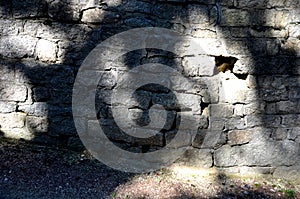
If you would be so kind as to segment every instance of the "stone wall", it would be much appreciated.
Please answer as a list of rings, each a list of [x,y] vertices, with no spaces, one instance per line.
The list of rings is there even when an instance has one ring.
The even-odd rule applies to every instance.
[[[106,100],[111,94],[117,78],[122,72],[140,64],[151,63],[161,63],[173,67],[198,85],[198,90],[186,90],[187,98],[197,96],[201,109],[198,114],[200,128],[195,140],[183,159],[188,158],[190,164],[205,167],[214,167],[230,171],[244,173],[266,173],[278,176],[293,177],[296,171],[300,172],[300,33],[299,25],[300,19],[299,0],[219,0],[105,0],[101,1],[89,0],[43,0],[21,1],[0,1],[0,74],[0,129],[2,136],[31,140],[36,142],[79,149],[81,145],[72,117],[72,91],[76,74],[83,60],[95,46],[111,36],[133,28],[148,27],[161,27],[177,31],[199,42],[205,50],[206,64],[198,63],[197,54],[173,53],[151,49],[143,49],[132,52],[121,58],[113,65],[101,71],[102,76],[97,94],[97,110],[101,125],[105,127],[115,126],[109,104]],[[136,96],[147,100],[142,101],[131,110],[131,116],[144,122],[143,113],[151,104],[162,102],[168,109],[169,118],[163,129],[157,137],[145,141],[129,139],[117,129],[107,128],[107,134],[110,139],[128,150],[145,152],[163,147],[174,135],[178,118],[176,106],[170,93],[162,88],[140,89]],[[237,59],[232,70],[221,72],[216,71],[216,63],[224,57]],[[100,122],[92,120],[82,124],[88,131],[91,123]]]

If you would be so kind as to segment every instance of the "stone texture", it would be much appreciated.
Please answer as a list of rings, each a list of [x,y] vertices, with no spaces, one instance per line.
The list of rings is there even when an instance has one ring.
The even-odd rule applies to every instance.
[[[243,166],[247,166],[251,165],[256,166],[266,166],[270,165],[279,166],[287,166],[294,165],[297,161],[298,151],[296,150],[297,146],[294,142],[289,141],[285,141],[281,143],[272,142],[266,141],[267,142],[262,142],[251,144],[244,145],[239,147],[235,147],[225,146],[217,150],[214,155],[215,159],[216,166],[236,166],[238,165]]]
[[[243,130],[233,130],[228,133],[228,140],[229,140],[228,142],[231,146],[238,145],[246,144],[250,142],[251,138],[251,131]]]
[[[83,129],[80,136],[90,136],[95,125],[102,126],[108,137],[123,149],[138,152],[150,152],[166,146],[170,148],[190,147],[182,161],[191,166],[208,167],[215,166],[228,172],[272,174],[281,177],[297,176],[299,160],[300,126],[299,105],[300,93],[299,24],[299,0],[269,0],[255,1],[229,0],[221,1],[219,11],[214,0],[161,0],[157,1],[141,0],[123,1],[119,0],[95,1],[91,0],[49,1],[40,0],[24,1],[0,1],[0,122],[2,134],[6,137],[21,138],[45,144],[65,146],[73,149],[83,147],[77,134],[72,115],[72,97],[74,81],[81,64],[94,47],[106,39],[116,34],[133,28],[150,27],[161,27],[178,31],[185,36],[170,43],[169,52],[156,49],[142,49],[126,53],[115,60],[110,56],[117,51],[103,52],[101,56],[110,62],[103,66],[96,65],[95,70],[89,71],[89,78],[80,81],[86,89],[77,100],[88,103],[87,98],[95,97],[95,110],[89,106],[75,107],[82,120],[76,125]],[[147,63],[159,63],[171,67],[186,77],[189,83],[181,82],[174,76],[163,81],[171,89],[150,85],[131,92],[130,98],[121,93],[117,96],[120,100],[116,108],[118,113],[123,113],[121,106],[129,105],[130,112],[122,114],[117,125],[112,112],[111,96],[116,86],[129,90],[151,72],[153,78],[162,78],[150,67],[141,74],[133,75],[127,84],[119,85],[118,78],[135,67]],[[237,58],[232,71],[217,72],[214,58],[223,55]],[[150,121],[146,111],[157,104],[164,106],[167,112],[167,121],[164,126],[164,110],[156,107],[157,113],[151,119],[154,125],[145,127],[135,124],[137,120],[144,120],[144,124]],[[147,139],[136,138],[125,133],[128,129],[153,136]],[[170,144],[180,125],[184,133],[177,143]],[[116,41],[109,49],[114,50],[120,47],[126,47],[128,41]],[[91,96],[96,75],[98,79],[96,96]],[[121,131],[118,127],[128,122],[128,118],[133,119],[128,128]],[[192,141],[191,133],[195,127],[199,127],[196,139]],[[145,43],[137,37],[133,44],[140,45]],[[186,124],[179,122],[182,117],[187,117]],[[96,114],[100,121],[96,121]]]
[[[184,58],[183,63],[183,67],[184,71],[187,76],[211,76],[215,74],[215,63],[213,58],[208,56],[199,56],[195,57],[188,57]]]
[[[19,128],[23,128],[25,124],[26,114],[22,113],[10,113],[8,114],[0,114],[0,128],[3,129]]]
[[[3,83],[5,84],[0,84],[0,93],[1,91],[0,99],[4,101],[11,101],[24,102],[27,98],[27,90],[26,86],[17,84],[7,83]]]
[[[212,157],[211,150],[209,149],[195,149],[191,148],[189,149],[188,149],[180,160],[179,165],[181,161],[182,162],[181,165],[190,166],[194,166],[202,168],[208,168],[212,167],[213,163],[213,159]]]
[[[10,58],[17,58],[32,57],[34,53],[35,47],[38,39],[25,35],[23,36],[13,36],[1,37],[0,40],[0,55]],[[6,50],[9,49],[11,50]]]
[[[48,61],[52,62],[56,61],[57,46],[52,42],[42,39],[38,41],[36,48],[37,58],[42,61]]]
[[[12,102],[2,101],[0,101],[0,112],[3,113],[8,113],[15,112],[16,110],[16,103]]]

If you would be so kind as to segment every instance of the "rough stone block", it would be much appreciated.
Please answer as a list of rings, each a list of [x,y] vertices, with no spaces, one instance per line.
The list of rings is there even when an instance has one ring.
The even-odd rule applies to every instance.
[[[232,146],[237,145],[241,145],[249,143],[251,139],[251,131],[245,130],[233,130],[228,133],[228,141],[229,139],[228,143]]]
[[[0,113],[8,113],[15,112],[16,108],[16,103],[12,102],[2,101],[0,101]]]
[[[246,105],[245,106],[245,115],[254,115],[261,114],[265,113],[265,109],[266,103],[262,101],[255,101]]]
[[[245,115],[245,107],[244,106],[246,105],[242,104],[236,104],[234,107],[234,115],[237,116],[241,116],[241,117]]]
[[[73,117],[71,116],[67,117],[67,116],[65,117],[60,117],[50,118],[50,124],[48,128],[49,135],[54,136],[62,136],[60,135],[67,136],[73,136],[77,134],[76,128],[74,124]]]
[[[37,102],[31,105],[22,105],[18,106],[18,110],[26,113],[29,115],[36,116],[47,116],[48,114],[49,107],[47,103],[43,102]]]
[[[274,177],[277,178],[290,180],[298,182],[300,178],[300,166],[298,165],[290,167],[284,166],[276,168],[273,174]]]
[[[269,1],[263,0],[238,0],[236,6],[239,8],[265,8],[268,2]]]
[[[276,88],[272,89],[260,89],[259,92],[259,96],[264,100],[268,102],[275,102],[283,100],[284,101],[288,100],[288,93],[287,88],[279,88],[275,89]]]
[[[195,147],[205,149],[211,149],[216,148],[226,143],[226,137],[224,133],[222,131],[218,130],[215,131],[211,130],[200,130],[194,140],[192,145]]]
[[[26,114],[22,113],[10,113],[6,114],[0,114],[0,128],[3,129],[21,128],[23,128],[25,126],[25,122]]]
[[[48,88],[44,87],[36,87],[32,89],[33,91],[33,97],[34,101],[39,102],[47,101],[50,97],[49,91]]]
[[[13,17],[18,18],[39,17],[43,17],[47,15],[47,2],[43,0],[22,1],[14,0],[13,0],[12,3],[12,7]]]
[[[9,83],[3,83],[5,84],[0,84],[0,90],[1,94],[0,96],[0,100],[7,101],[13,101],[24,102],[27,98],[27,90],[26,86],[17,84]]]
[[[37,41],[37,39],[26,35],[24,36],[13,36],[1,37],[0,40],[0,55],[10,58],[15,58],[32,57],[34,53],[35,48]]]
[[[215,156],[215,162],[216,166],[220,166],[224,167],[233,166],[282,166],[284,165],[289,166],[293,165],[297,162],[298,150],[299,148],[296,143],[291,141],[277,142],[272,142],[266,141],[252,144],[248,144],[241,146],[231,147],[227,145],[222,147],[215,151],[214,158]]]
[[[276,110],[277,110],[276,112],[280,114],[285,114],[283,113],[289,114],[293,114],[300,113],[300,102],[283,101],[281,101],[276,103]]]
[[[211,103],[218,103],[219,101],[219,93],[220,81],[219,76],[215,76],[211,77],[201,77],[201,81],[208,87],[207,93],[208,92],[210,97],[207,101]]]
[[[300,98],[300,87],[291,87],[290,90],[289,94],[289,98],[292,100],[298,101]]]
[[[185,57],[183,61],[183,68],[186,75],[189,76],[195,77],[196,76],[212,76],[216,73],[215,70],[215,63],[214,58],[207,56],[198,56],[194,57]]]
[[[210,149],[195,149],[191,148],[187,150],[186,151],[181,159],[180,158],[179,164],[187,166],[191,166],[203,168],[208,168],[212,167],[213,163],[212,154]]]
[[[48,6],[48,15],[52,18],[65,21],[79,21],[80,17],[80,6],[73,0],[68,2],[57,0],[53,0],[55,1],[51,1]]]
[[[296,127],[289,129],[288,127],[287,131],[288,133],[287,138],[288,140],[292,140],[298,142],[299,144],[300,138],[300,127]]]
[[[39,60],[47,62],[52,62],[56,61],[57,47],[58,46],[54,43],[47,40],[41,39],[37,42],[36,51],[36,55]]]
[[[249,12],[245,10],[233,9],[222,9],[223,17],[221,20],[221,26],[246,26],[250,25],[250,17]]]
[[[13,36],[17,35],[22,24],[15,21],[16,20],[9,19],[0,19],[0,22],[3,25],[0,28],[0,35],[3,36]],[[0,18],[1,18],[1,11],[4,9],[2,8],[4,7],[0,6],[1,7],[0,12]]]
[[[233,74],[225,73],[220,75],[222,75],[222,86],[220,89],[220,101],[224,102],[235,103],[244,103],[251,100],[251,95],[248,93],[252,91],[247,87],[247,82],[244,80],[237,79]]]
[[[230,119],[226,120],[225,125],[225,129],[228,130],[240,129],[244,129],[248,126],[246,126],[245,118],[241,117],[243,118],[239,117],[231,117],[233,118],[228,118]]]
[[[47,117],[41,117],[31,116],[27,116],[26,119],[26,126],[29,131],[35,135],[37,135],[41,133],[47,133],[48,129],[48,125],[49,125]]]
[[[298,114],[290,114],[282,116],[282,125],[286,127],[298,127],[300,123],[300,115]]]
[[[102,9],[98,8],[92,8],[94,9],[90,9],[83,11],[83,15],[82,16],[81,21],[87,23],[113,23],[117,22],[120,17],[118,14],[106,11]]]
[[[212,118],[229,118],[233,116],[234,110],[234,106],[227,104],[223,103],[225,104],[213,104],[209,105],[209,110],[211,119]]]
[[[34,139],[34,135],[32,135],[24,126],[23,128],[3,129],[0,130],[4,133],[4,135],[5,137],[15,139],[22,139],[30,141]]]

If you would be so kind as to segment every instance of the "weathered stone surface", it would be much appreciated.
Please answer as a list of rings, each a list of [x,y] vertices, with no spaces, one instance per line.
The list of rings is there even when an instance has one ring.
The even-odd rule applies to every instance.
[[[290,176],[300,169],[293,166],[299,164],[300,122],[300,92],[299,25],[300,21],[299,0],[253,0],[226,0],[219,2],[212,0],[161,0],[157,1],[143,0],[108,0],[104,1],[84,0],[61,1],[57,0],[7,1],[0,1],[0,73],[0,125],[2,134],[7,137],[22,138],[45,144],[68,146],[73,149],[82,146],[77,134],[72,115],[72,93],[81,92],[77,100],[87,103],[81,107],[74,107],[81,131],[81,136],[91,137],[94,125],[101,125],[109,138],[123,149],[138,153],[148,151],[158,150],[171,142],[176,134],[176,128],[181,127],[183,131],[178,142],[166,146],[172,149],[181,147],[192,146],[188,151],[184,160],[190,159],[192,165],[209,167],[211,166],[226,167],[225,171],[232,171],[242,173],[262,173],[271,174],[274,170],[277,176]],[[81,64],[91,50],[104,40],[129,29],[142,27],[162,27],[177,31],[184,36],[175,40],[172,36],[164,37],[146,37],[151,40],[159,39],[161,45],[167,43],[164,39],[171,41],[168,49],[172,52],[149,48],[128,52],[113,61],[112,56],[120,48],[126,48],[128,44],[141,48],[146,43],[136,36],[134,43],[130,40],[118,40],[105,52],[95,55],[108,62],[102,66],[91,60],[97,71],[91,69],[89,78],[82,80],[82,91],[72,90],[75,78]],[[118,78],[135,67],[148,63],[159,63],[170,67],[186,77],[189,83],[179,81],[175,75],[162,81],[168,88],[155,85],[148,85],[135,91],[136,81],[142,81],[151,74],[154,80],[161,79],[161,75],[150,67],[142,73],[134,74],[125,85],[117,83]],[[237,61],[232,71],[219,72],[215,70],[217,56],[237,57]],[[131,92],[130,96],[120,93],[115,97],[120,99],[117,105],[111,103],[112,93],[117,86]],[[148,139],[136,138],[127,134],[127,130],[131,130],[138,135],[154,135]],[[149,109],[158,104],[166,108],[155,107],[156,115],[149,115]],[[89,106],[88,97],[95,99],[95,110]],[[192,141],[192,131],[199,127],[196,139]],[[97,83],[97,95],[93,96],[92,88]],[[129,106],[129,113],[120,108]],[[186,123],[179,122],[183,117],[187,117]],[[113,107],[119,118],[112,114]],[[101,142],[103,137],[98,136],[97,141]],[[210,154],[214,154],[214,164]],[[151,120],[153,124],[146,126]],[[125,127],[122,131],[117,127]]]
[[[226,120],[225,125],[225,130],[243,129],[246,129],[247,128],[245,118],[241,117],[233,117],[231,118]]]
[[[12,102],[0,101],[0,112],[3,113],[8,113],[15,112],[16,110],[16,103]]]
[[[222,78],[221,83],[222,81],[222,86],[220,89],[220,101],[224,102],[235,103],[243,103],[253,100],[249,97],[251,97],[251,93],[250,95],[251,90],[247,87],[247,82],[244,80],[237,79],[233,74],[225,73],[223,75],[222,73]]]
[[[13,36],[1,37],[0,40],[0,55],[11,58],[17,58],[32,57],[34,53],[35,47],[38,39],[26,35],[24,36]],[[9,49],[11,50],[6,50]]]
[[[210,116],[213,118],[228,118],[233,116],[234,106],[226,104],[211,104],[209,107]]]
[[[42,61],[48,61],[52,62],[56,61],[57,45],[56,45],[52,42],[42,39],[38,41],[36,48],[37,58]]]
[[[248,12],[244,10],[245,11],[241,11],[237,9],[222,9],[223,17],[221,21],[221,25],[224,26],[246,26],[250,25],[250,16]]]
[[[184,71],[187,76],[211,76],[215,74],[215,65],[214,58],[207,56],[198,56],[194,57],[188,57],[184,58],[183,63],[183,67]]]
[[[26,126],[29,131],[35,135],[37,135],[43,133],[47,133],[49,124],[47,117],[45,117],[27,116],[26,119]]]
[[[32,89],[33,91],[33,97],[34,101],[38,102],[42,102],[48,100],[50,98],[49,89],[45,87],[36,87]]]
[[[46,1],[42,0],[23,1],[12,0],[12,7],[13,17],[18,18],[38,17],[42,17],[46,16],[47,5]]]
[[[23,128],[25,124],[25,122],[26,114],[22,113],[10,113],[6,114],[0,114],[0,128],[3,129],[21,128]]]
[[[213,161],[211,151],[210,149],[195,149],[191,148],[187,150],[183,156],[184,157],[180,159],[178,163],[181,165],[190,166],[194,166],[202,168],[208,168],[212,167],[213,163]]]
[[[281,101],[276,103],[276,108],[277,108],[276,112],[281,114],[288,113],[292,114],[295,113],[300,113],[300,102],[283,101]]]
[[[213,149],[219,147],[224,144],[226,143],[226,137],[223,132],[219,130],[220,131],[204,130],[200,130],[193,141],[193,142],[192,146],[198,148],[209,149]]]
[[[297,150],[295,150],[297,147],[296,143],[289,141],[279,142],[275,142],[265,141],[267,142],[262,142],[240,146],[232,147],[226,145],[217,150],[214,155],[215,159],[215,164],[218,166],[238,166],[236,165],[245,166],[266,166],[271,165],[282,166],[284,165],[289,166],[295,164],[297,161],[297,156],[299,155]]]
[[[228,133],[228,140],[229,140],[228,142],[231,146],[238,145],[246,144],[250,142],[251,138],[251,131],[245,130],[233,130]]]
[[[300,169],[299,165],[297,166],[288,167],[284,166],[276,168],[273,174],[274,177],[277,178],[281,178],[290,180],[298,182],[300,178],[300,174],[299,173]]]
[[[245,115],[245,108],[243,104],[236,104],[234,107],[234,115],[237,116],[241,116],[241,117]]]
[[[104,10],[99,8],[92,8],[94,9],[90,9],[83,11],[83,14],[81,20],[82,22],[91,23],[113,23],[119,20],[117,19],[120,18],[120,15],[110,12]]]
[[[0,99],[4,101],[11,101],[24,102],[27,98],[27,90],[26,86],[17,84],[9,83],[2,83],[4,84],[0,84],[0,93],[1,91]]]
[[[288,127],[295,127],[299,126],[300,120],[300,118],[299,114],[290,114],[282,116],[282,125]]]
[[[53,2],[52,0],[48,6],[48,15],[52,18],[64,21],[78,21],[80,18],[80,7],[78,4],[77,6],[74,0],[73,0],[69,2],[60,1],[58,0],[54,0]]]
[[[29,115],[38,116],[46,116],[48,115],[48,111],[49,107],[47,103],[43,102],[37,102],[31,105],[22,105],[18,106],[18,110],[26,113]]]

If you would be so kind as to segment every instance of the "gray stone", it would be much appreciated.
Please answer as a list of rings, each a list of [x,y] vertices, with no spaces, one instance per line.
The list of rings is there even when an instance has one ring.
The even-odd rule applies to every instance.
[[[297,114],[289,114],[287,115],[283,115],[282,118],[282,125],[285,127],[298,127],[300,123],[300,118],[299,114],[295,115]]]
[[[43,87],[36,87],[32,89],[33,91],[33,99],[37,102],[42,102],[48,100],[50,97],[49,90],[47,88]]]
[[[36,50],[36,54],[37,58],[41,61],[50,62],[55,62],[56,60],[57,54],[57,50],[58,48],[56,44],[47,40],[41,39],[37,42]]]
[[[0,84],[0,90],[1,94],[0,96],[0,100],[7,101],[13,101],[24,102],[27,98],[27,90],[26,86],[17,84],[9,83],[3,83],[5,84]]]
[[[23,128],[25,126],[25,122],[26,114],[24,113],[10,113],[6,114],[0,114],[0,128],[3,129],[21,128]]]
[[[225,125],[225,129],[228,130],[240,129],[244,129],[248,126],[246,126],[245,118],[241,117],[233,117],[231,118],[226,120]]]
[[[191,166],[203,168],[208,168],[212,167],[213,163],[213,161],[212,154],[210,149],[198,149],[188,148],[190,149],[186,150],[183,156],[179,161],[178,164],[187,166]]]
[[[38,39],[26,35],[24,36],[13,36],[1,37],[0,40],[0,55],[10,58],[16,58],[33,57],[34,52],[36,44]],[[11,50],[6,50],[9,49]]]
[[[77,5],[72,2],[67,2],[56,0],[52,1],[51,1],[48,6],[48,15],[52,18],[64,21],[78,21],[80,18],[80,6]]]
[[[298,182],[300,178],[300,174],[299,174],[300,169],[299,164],[298,166],[294,166],[290,167],[284,166],[276,168],[273,174],[274,177],[277,178],[285,179],[293,181]]]
[[[43,0],[22,1],[15,0],[13,0],[12,3],[12,7],[13,17],[16,18],[20,18],[39,17],[44,17],[48,14],[46,14],[47,6],[47,2]]]
[[[227,145],[222,147],[216,151],[214,155],[215,161],[216,166],[226,167],[231,166],[271,166],[291,166],[297,162],[298,150],[296,143],[290,141],[278,142],[273,142],[268,141],[262,142],[252,144],[248,144],[241,146],[231,147]]]
[[[296,100],[297,102],[300,98],[300,87],[290,87],[289,94],[289,98],[292,100]]]
[[[233,130],[228,133],[228,142],[231,146],[238,145],[246,144],[250,142],[251,138],[251,131],[245,130]]]
[[[113,23],[119,20],[117,19],[121,17],[117,14],[109,12],[99,8],[91,8],[93,9],[88,9],[83,11],[83,14],[81,20],[82,22],[91,23]]]
[[[42,133],[46,133],[48,132],[48,128],[49,124],[47,117],[45,117],[27,116],[26,119],[26,126],[29,131],[35,135],[38,135]]]
[[[279,101],[281,102],[277,102],[276,105],[277,110],[276,112],[280,114],[286,114],[290,113],[291,114],[296,113],[294,114],[299,113],[300,113],[300,102],[283,101]]]
[[[212,76],[216,73],[214,58],[208,56],[200,55],[199,56],[193,57],[185,57],[183,60],[183,67],[184,71],[187,76],[195,77],[196,76]]]
[[[15,112],[16,108],[16,103],[12,102],[2,101],[0,101],[0,113],[8,113]]]
[[[236,9],[222,9],[223,17],[221,21],[221,25],[224,26],[246,26],[250,25],[250,19],[248,11],[243,10],[243,11]]]
[[[47,103],[43,102],[37,102],[31,105],[22,105],[18,106],[18,111],[21,111],[27,113],[28,115],[37,116],[46,116],[48,115],[49,107]]]
[[[210,106],[209,104],[209,108],[210,116],[213,118],[228,118],[233,116],[234,106],[226,104],[211,104]]]
[[[237,116],[241,116],[241,117],[245,115],[245,109],[243,104],[236,104],[234,107],[234,115]]]

